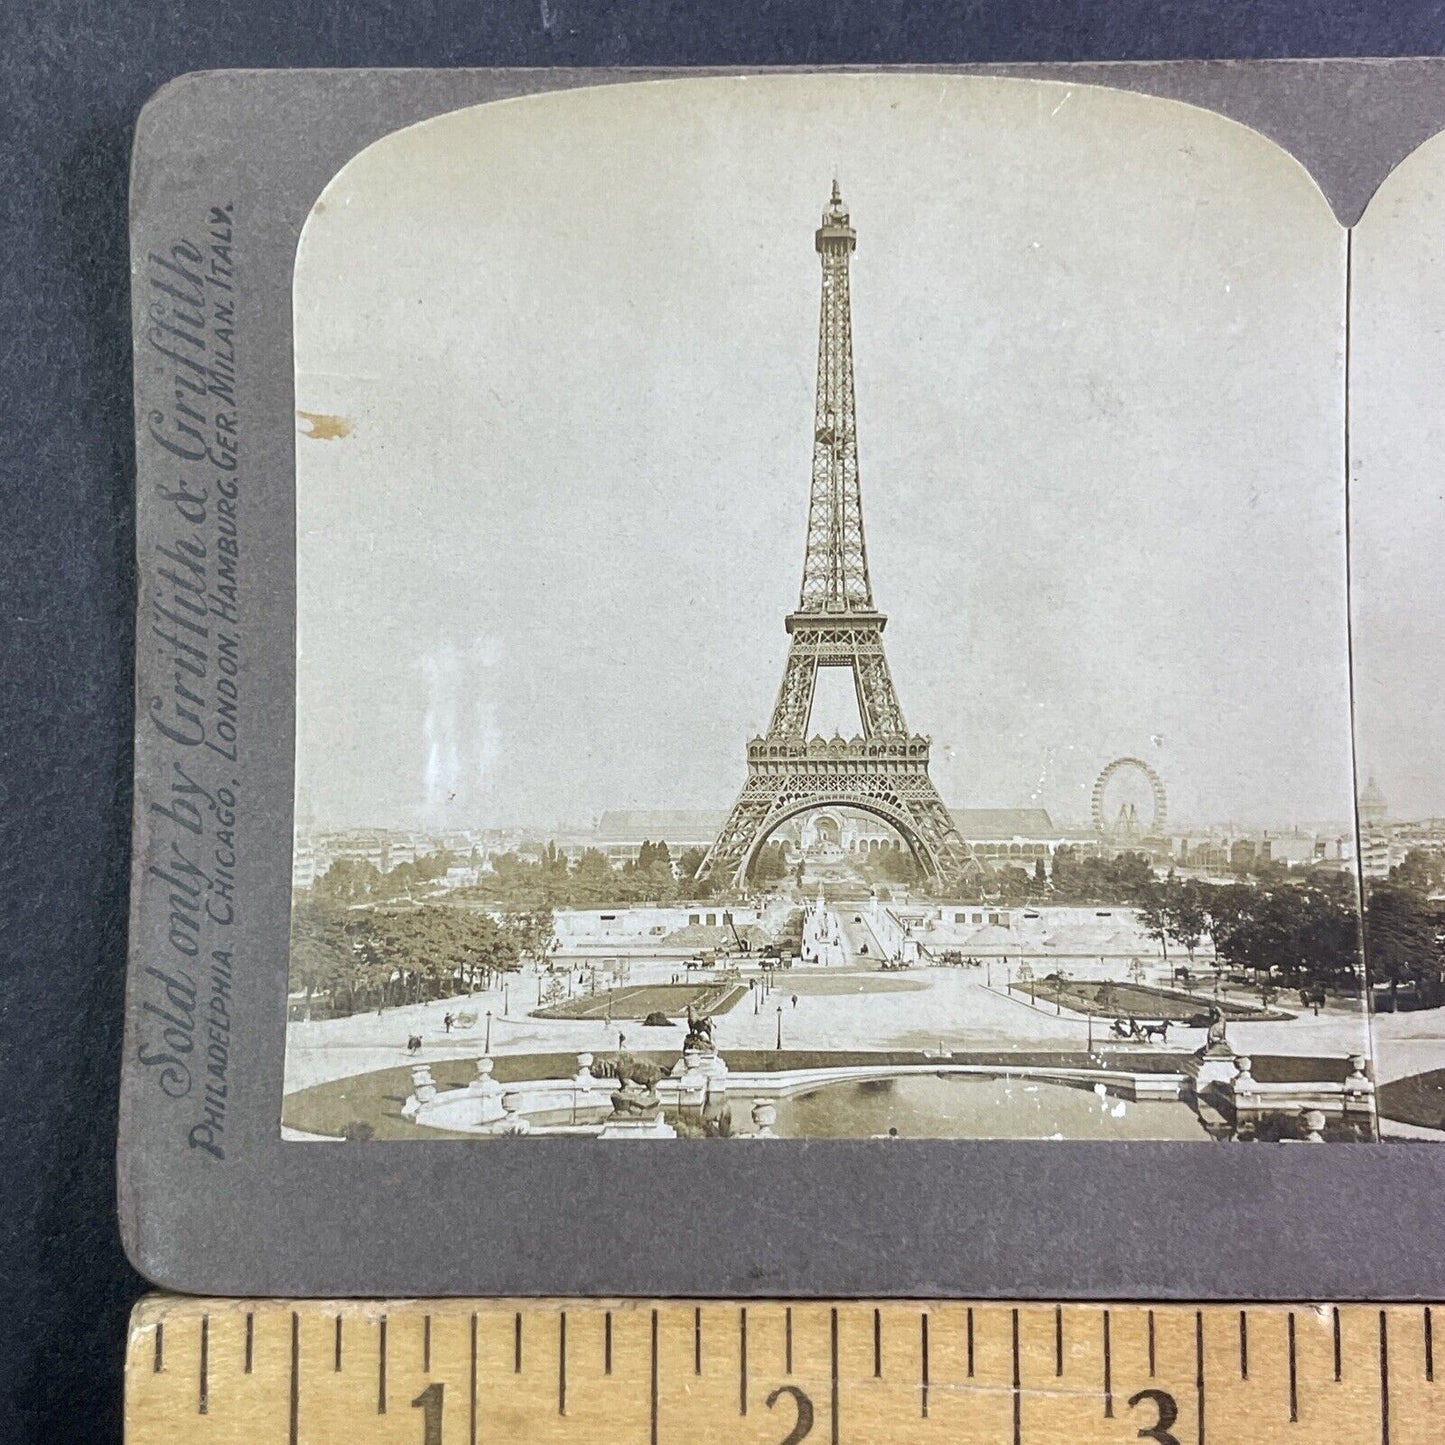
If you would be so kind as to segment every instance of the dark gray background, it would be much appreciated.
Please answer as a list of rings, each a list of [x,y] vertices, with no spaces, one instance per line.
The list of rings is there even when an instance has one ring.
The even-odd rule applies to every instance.
[[[0,257],[0,436],[7,511],[2,687],[4,971],[0,971],[0,1117],[6,1146],[0,1260],[7,1309],[0,1318],[0,1433],[8,1439],[116,1440],[119,1436],[119,1366],[126,1308],[143,1286],[122,1260],[114,1218],[113,1167],[129,838],[132,462],[125,188],[130,132],[141,103],[164,80],[196,67],[255,66],[839,63],[1204,56],[1432,53],[1445,48],[1445,17],[1439,4],[1148,4],[857,4],[728,0],[690,6],[655,3],[442,4],[239,0],[227,5],[69,3],[7,7],[0,37]],[[1429,1235],[1384,1241],[1403,1259],[1417,1258]],[[853,1242],[886,1255],[892,1238]]]

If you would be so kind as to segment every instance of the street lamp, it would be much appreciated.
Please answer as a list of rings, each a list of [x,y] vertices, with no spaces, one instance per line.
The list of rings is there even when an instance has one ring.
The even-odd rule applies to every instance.
[[[504,982],[504,1005],[502,1013],[505,1018],[509,1012],[509,983]]]
[[[780,1051],[782,1047],[782,1025],[783,1009],[780,1004],[777,1009],[777,1025],[776,1048]]]
[[[491,1010],[486,1010],[486,1028],[484,1052],[490,1055],[491,1047],[491,1030],[493,1014]]]

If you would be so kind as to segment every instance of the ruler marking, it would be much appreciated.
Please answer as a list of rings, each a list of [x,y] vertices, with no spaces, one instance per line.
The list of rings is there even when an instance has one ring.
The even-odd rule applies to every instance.
[[[839,1445],[840,1433],[840,1400],[838,1312],[835,1306],[830,1314],[830,1445]]]
[[[650,1445],[658,1445],[659,1435],[659,1360],[658,1337],[658,1312],[653,1308],[651,1316],[650,1375]]]
[[[289,1396],[289,1445],[298,1445],[300,1397],[299,1390],[299,1313],[293,1311],[291,1317],[291,1340]]]
[[[1286,1390],[1286,1401],[1278,1401],[1267,1378],[1274,1369],[1273,1325],[1264,1318],[1263,1357],[1253,1348],[1252,1307],[1220,1305],[1195,1307],[1194,1358],[1195,1407],[1191,1412],[1185,1398],[1179,1400],[1185,1412],[1180,1425],[1172,1428],[1189,1445],[1206,1441],[1210,1403],[1214,1406],[1216,1432],[1226,1424],[1225,1414],[1244,1410],[1258,1415],[1258,1430],[1270,1428],[1264,1422],[1273,1419],[1277,1430],[1285,1412],[1278,1409],[1281,1403],[1287,1404],[1287,1420],[1291,1425],[1300,1423],[1312,1391],[1325,1392],[1331,1376],[1328,1354],[1319,1373],[1312,1375],[1307,1336],[1304,1360],[1300,1359],[1299,1306],[1282,1305],[1274,1314],[1284,1313],[1285,1370],[1281,1372]],[[152,1342],[146,1346],[142,1332],[136,1358],[140,1370],[149,1373],[171,1373],[176,1377],[171,1383],[179,1388],[166,1391],[180,1418],[219,1416],[216,1427],[224,1430],[231,1411],[245,1409],[248,1397],[243,1394],[233,1400],[227,1392],[237,1375],[262,1377],[285,1368],[279,1359],[258,1348],[256,1311],[237,1311],[245,1322],[239,1342],[243,1348],[232,1353],[224,1326],[219,1337],[212,1328],[207,1302],[199,1301],[199,1308],[188,1309],[182,1334],[195,1320],[197,1352],[189,1366],[185,1362],[186,1349],[182,1346],[179,1369],[169,1371],[170,1360],[166,1358],[167,1330],[173,1335],[179,1315],[151,1324]],[[1417,1409],[1426,1402],[1418,1396],[1419,1385],[1407,1388],[1397,1401],[1394,1397],[1400,1390],[1398,1378],[1430,1383],[1433,1391],[1435,1376],[1433,1306],[1420,1304],[1417,1324],[1399,1333],[1387,1307],[1376,1306],[1377,1385],[1357,1375],[1351,1376],[1352,1392],[1358,1387],[1366,1396],[1377,1392],[1377,1426],[1369,1433],[1383,1445],[1395,1445],[1413,1429],[1423,1428],[1415,1423]],[[311,1363],[322,1373],[313,1379],[309,1373],[303,1378],[301,1314],[307,1314],[306,1330],[320,1330],[321,1336],[312,1343],[331,1355],[334,1369],[348,1367],[364,1376],[365,1341],[360,1339],[355,1359],[347,1359],[344,1346],[344,1314],[332,1313],[327,1330],[327,1310],[307,1305],[292,1310],[288,1387],[288,1434],[280,1438],[299,1445],[316,1430],[329,1428],[316,1415],[319,1410],[333,1428],[339,1423],[330,1413],[342,1410],[341,1397],[334,1396],[334,1387],[323,1387],[325,1368],[315,1356]],[[388,1313],[371,1315],[376,1322],[376,1415],[389,1415],[391,1386],[404,1391],[398,1410],[416,1389],[404,1390],[405,1382],[419,1362],[424,1375],[453,1370],[443,1334],[441,1360],[434,1360],[434,1313],[424,1310],[424,1302],[396,1304]],[[1073,1338],[1067,1331],[1061,1302],[1052,1306],[1054,1314],[1052,1336],[1034,1331],[1026,1342],[1023,1337],[1022,1306],[1010,1309],[1011,1372],[1010,1383],[1011,1438],[1020,1445],[1029,1437],[1023,1427],[1023,1345],[1028,1343],[1030,1379],[1038,1371],[1041,1389],[1051,1362],[1057,1380],[1073,1379],[1067,1367],[1070,1357],[1064,1346],[1073,1347]],[[832,1302],[828,1317],[828,1429],[822,1430],[822,1421],[818,1421],[818,1437],[832,1445],[842,1445],[841,1417],[844,1382],[842,1377],[841,1334],[845,1314],[851,1322],[848,1328],[866,1331],[871,1310],[873,1327],[873,1378],[883,1379],[882,1307],[865,1306],[854,1308],[850,1302]],[[1098,1305],[1101,1353],[1100,1364],[1103,1396],[1102,1419],[1114,1422],[1123,1406],[1122,1382],[1144,1362],[1131,1355],[1128,1334],[1122,1342],[1125,1376],[1116,1376],[1113,1359],[1114,1313],[1124,1307],[1115,1302],[1108,1307]],[[470,1324],[467,1429],[462,1430],[461,1382],[458,1378],[455,1425],[459,1445],[478,1445],[481,1438],[492,1439],[481,1417],[480,1368],[480,1311],[468,1315]],[[572,1309],[558,1307],[572,1302],[564,1301],[552,1306],[556,1320],[558,1357],[557,1361],[556,1414],[564,1423],[554,1428],[568,1431],[580,1423],[572,1418],[575,1378],[578,1367],[569,1358],[569,1326]],[[918,1308],[918,1362],[914,1379],[918,1392],[918,1405],[913,1417],[931,1423],[934,1413],[933,1387],[938,1343],[932,1325],[932,1306]],[[796,1355],[797,1339],[795,1309],[779,1300],[774,1308],[783,1308],[782,1347],[770,1366],[764,1359],[765,1376],[782,1365],[788,1375],[795,1376],[800,1369],[805,1375],[815,1367],[808,1363],[807,1325],[804,1320],[804,1359],[800,1364]],[[599,1356],[592,1356],[584,1346],[582,1369],[583,1377],[614,1376],[619,1368],[623,1377],[634,1377],[624,1344],[624,1361],[618,1367],[615,1358],[614,1310],[604,1311],[603,1341]],[[406,1365],[408,1346],[403,1339],[403,1373],[399,1383],[390,1379],[390,1346],[393,1341],[392,1317],[400,1309],[403,1323],[421,1316],[420,1347],[410,1366]],[[651,1428],[650,1441],[661,1441],[661,1312],[659,1308],[651,1310],[650,1409]],[[1126,1324],[1143,1312],[1151,1380],[1162,1371],[1166,1377],[1176,1374],[1174,1356],[1161,1360],[1158,1350],[1172,1348],[1166,1340],[1159,1340],[1157,1312],[1141,1305],[1137,1311],[1132,1306],[1125,1309]],[[739,1415],[750,1415],[748,1316],[754,1305],[739,1307],[738,1322]],[[967,1346],[967,1363],[976,1374],[982,1365],[987,1375],[990,1343],[979,1340],[973,1316],[976,1307],[964,1306],[964,1339],[958,1342]],[[1330,1328],[1335,1380],[1343,1381],[1343,1305],[1330,1308]],[[514,1315],[514,1369],[522,1374],[520,1346],[524,1324],[520,1318],[529,1312],[535,1315],[534,1323],[542,1329],[543,1351],[545,1355],[546,1319],[539,1311],[529,1305]],[[943,1313],[945,1354],[942,1358],[944,1387],[951,1389],[954,1378],[949,1364],[954,1316],[950,1308]],[[1420,1356],[1413,1356],[1407,1338],[1404,1347],[1404,1376],[1400,1376],[1391,1358],[1391,1345],[1411,1334],[1411,1328],[1418,1329]],[[694,1369],[701,1374],[701,1307],[693,1307],[693,1343]],[[345,1393],[353,1402],[344,1409],[367,1417],[372,1413],[366,1402],[367,1387],[362,1379],[360,1400],[349,1388]],[[1210,1329],[1216,1330],[1215,1345],[1232,1355],[1238,1350],[1237,1370],[1223,1366],[1226,1356],[1211,1354],[1207,1334]],[[894,1411],[905,1418],[910,1415],[906,1393],[900,1398],[893,1391],[893,1403],[883,1408],[885,1416]],[[546,1400],[549,1387],[541,1381],[541,1391],[527,1394],[539,1407],[539,1418],[551,1412]],[[306,1407],[308,1423],[305,1433],[300,1428],[303,1388],[313,1403]],[[849,1389],[861,1388],[866,1377],[861,1371],[847,1382]],[[1086,1367],[1087,1344],[1081,1341],[1079,1364]],[[1125,1433],[1131,1432],[1139,1422],[1132,1420],[1133,1410],[1126,1410],[1123,1417],[1132,1421]],[[700,1400],[687,1397],[685,1414],[692,1412]],[[1188,1412],[1196,1415],[1194,1432],[1187,1430]],[[859,1425],[850,1415],[850,1440]],[[1210,1402],[1211,1386],[1224,1392]],[[1207,1376],[1207,1369],[1219,1368],[1218,1379]],[[1259,1378],[1261,1391],[1254,1391],[1249,1382]],[[986,1356],[981,1363],[977,1358],[977,1350],[982,1346]],[[803,1386],[816,1401],[816,1392],[805,1382]],[[1409,1326],[1408,1310],[1403,1310],[1400,1318]],[[1047,1331],[1047,1315],[1036,1322]],[[675,1321],[685,1331],[686,1315]],[[218,1378],[220,1393],[215,1392],[212,1374]],[[1231,1332],[1237,1333],[1237,1346],[1228,1337]],[[760,1387],[766,1392],[771,1383],[765,1380]],[[865,1356],[857,1361],[866,1371]],[[367,1321],[353,1317],[354,1322],[364,1325]],[[404,1421],[393,1422],[405,1431]],[[499,1322],[505,1330],[505,1313]],[[276,1316],[278,1328],[284,1315]],[[403,1409],[402,1416],[416,1415]],[[1086,1368],[1084,1389],[1088,1391]],[[867,1349],[865,1332],[862,1348]],[[1061,1382],[1054,1389],[1064,1388]]]
[[[702,1323],[701,1310],[698,1306],[694,1311],[694,1375],[702,1375]]]
[[[929,1412],[929,1343],[928,1316],[926,1312],[920,1315],[921,1381],[921,1417],[927,1419]]]
[[[1103,1368],[1104,1414],[1106,1419],[1112,1419],[1114,1414],[1112,1379],[1111,1318],[1109,1309],[1104,1309],[1103,1314]]]
[[[208,1378],[209,1356],[209,1314],[203,1314],[201,1322],[198,1397],[198,1413],[204,1415],[209,1412],[209,1383]]]
[[[469,1445],[477,1445],[478,1407],[478,1316],[474,1311],[470,1318],[469,1414]]]
[[[559,1349],[558,1380],[558,1415],[566,1417],[566,1394],[567,1314],[565,1310],[559,1314],[559,1335],[558,1339]]]
[[[1297,1358],[1296,1347],[1296,1323],[1294,1311],[1289,1311],[1287,1318],[1289,1403],[1289,1419],[1293,1423],[1298,1421]]]
[[[739,1399],[740,1415],[746,1416],[748,1403],[747,1392],[747,1311],[745,1307],[740,1310],[739,1327],[739,1382],[740,1392]]]
[[[1387,1312],[1382,1308],[1379,1313],[1380,1420],[1381,1424],[1381,1445],[1390,1445],[1390,1394],[1389,1381]]]
[[[1022,1445],[1021,1403],[1022,1399],[1019,1326],[1019,1312],[1016,1306],[1012,1311],[1012,1419],[1013,1445]]]
[[[1195,1380],[1197,1395],[1197,1445],[1205,1445],[1206,1404],[1204,1366],[1204,1331],[1202,1310],[1196,1310],[1195,1346],[1196,1362]]]
[[[378,1414],[385,1414],[387,1410],[386,1374],[387,1370],[387,1317],[382,1315],[379,1322],[378,1375]]]
[[[521,1373],[523,1366],[523,1326],[522,1315],[519,1310],[514,1317],[514,1373]]]

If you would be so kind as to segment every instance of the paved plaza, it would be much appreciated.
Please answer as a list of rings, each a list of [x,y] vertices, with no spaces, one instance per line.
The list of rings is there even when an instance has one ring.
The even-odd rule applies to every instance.
[[[1005,977],[1011,965],[1000,957],[978,967],[924,966],[884,973],[875,961],[885,955],[875,939],[866,955],[859,950],[873,935],[847,906],[834,910],[846,953],[842,966],[778,969],[769,980],[754,966],[740,970],[747,995],[715,1021],[719,1050],[774,1050],[780,1025],[784,1050],[883,1050],[1056,1052],[1083,1055],[1092,1041],[1097,1052],[1143,1047],[1110,1042],[1108,1020],[1077,1015],[1006,992]],[[629,1052],[681,1052],[687,1019],[673,1016],[672,1027],[647,1027],[636,1020],[534,1018],[539,979],[530,968],[487,992],[335,1019],[294,1022],[289,1026],[285,1092],[406,1063],[409,1035],[423,1039],[416,1061],[474,1058],[484,1052],[490,1011],[490,1051],[495,1055],[616,1051],[621,1036]],[[1363,1012],[1333,1003],[1317,1016],[1303,1009],[1291,1020],[1230,1023],[1227,1037],[1237,1052],[1261,1055],[1335,1056],[1370,1052]],[[1425,1069],[1440,1057],[1445,1021],[1432,1014],[1385,1015],[1376,1020],[1381,1082]],[[629,985],[667,985],[684,969],[680,958],[631,954]],[[1070,961],[1071,978],[1123,979],[1127,959]],[[1204,1044],[1203,1028],[1172,1027],[1162,1052],[1177,1056]],[[471,1020],[446,1032],[446,1014]],[[1158,958],[1149,961],[1156,982],[1163,976]],[[583,970],[588,960],[562,958]],[[1289,996],[1278,1005],[1295,1012]]]

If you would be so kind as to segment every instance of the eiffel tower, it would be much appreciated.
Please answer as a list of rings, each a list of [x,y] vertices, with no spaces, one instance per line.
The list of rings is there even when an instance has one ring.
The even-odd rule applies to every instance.
[[[842,806],[867,812],[893,825],[927,874],[947,881],[979,867],[928,775],[929,738],[908,732],[881,641],[887,618],[875,608],[867,564],[858,467],[848,261],[857,241],[836,182],[814,241],[823,266],[813,458],[805,561],[798,608],[785,618],[791,646],[768,732],[747,743],[748,777],[726,823],[697,874],[740,886],[758,849],[774,830],[796,815],[823,806]],[[807,736],[819,667],[851,668],[862,732],[852,739]]]

